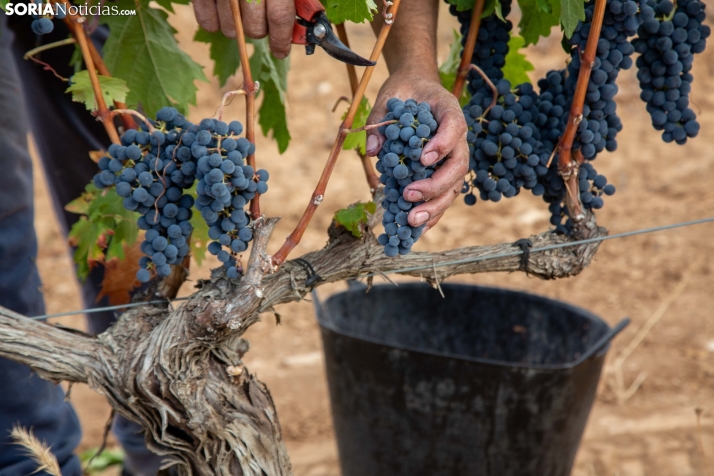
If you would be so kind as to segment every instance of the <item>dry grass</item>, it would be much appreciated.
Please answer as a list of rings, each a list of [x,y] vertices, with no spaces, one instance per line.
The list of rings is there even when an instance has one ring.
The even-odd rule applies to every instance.
[[[33,435],[31,431],[19,426],[14,426],[12,430],[11,435],[15,443],[23,447],[26,451],[27,455],[31,457],[39,466],[32,474],[42,471],[45,471],[53,476],[62,476],[58,462],[56,458],[52,453],[50,448]]]

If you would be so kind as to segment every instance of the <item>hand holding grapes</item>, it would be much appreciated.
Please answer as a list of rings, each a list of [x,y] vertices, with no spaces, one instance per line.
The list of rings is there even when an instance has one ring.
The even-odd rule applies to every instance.
[[[386,101],[390,98],[395,97],[403,100],[411,98],[419,102],[427,102],[440,128],[424,147],[421,161],[426,167],[445,159],[443,163],[430,178],[414,182],[405,189],[404,198],[410,202],[427,201],[409,211],[408,221],[411,226],[426,224],[424,231],[435,225],[460,192],[463,184],[463,178],[468,170],[469,151],[466,141],[467,126],[460,106],[456,98],[441,86],[436,57],[436,34],[439,4],[439,0],[417,0],[410,3],[409,7],[399,10],[399,20],[393,24],[383,50],[390,76],[382,87],[367,124],[380,122],[387,112]],[[377,155],[386,138],[376,129],[371,129],[367,137],[367,155]],[[384,19],[378,14],[372,24],[373,29],[377,34],[384,24]]]
[[[405,188],[404,197],[409,202],[427,201],[409,212],[408,220],[410,225],[415,226],[426,224],[425,231],[434,226],[440,219],[446,210],[459,195],[468,166],[469,151],[466,141],[467,127],[459,104],[455,97],[440,85],[437,77],[421,77],[412,72],[405,76],[401,74],[393,74],[383,85],[367,123],[379,123],[387,112],[386,102],[389,98],[396,97],[402,99],[412,98],[429,103],[435,119],[439,125],[436,135],[427,142],[423,149],[421,163],[425,166],[430,166],[445,158],[443,163],[430,178],[415,181]],[[367,146],[367,154],[371,156],[378,153],[387,138],[376,129],[368,131]]]

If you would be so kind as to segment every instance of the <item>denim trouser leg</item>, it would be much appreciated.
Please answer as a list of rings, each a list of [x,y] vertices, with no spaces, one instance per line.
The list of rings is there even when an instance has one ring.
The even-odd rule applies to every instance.
[[[11,34],[4,26],[4,18],[0,18],[0,128],[0,305],[23,314],[35,315],[44,313],[41,285],[36,265],[37,245],[33,221],[32,165],[26,142],[27,125],[19,78],[10,49]],[[81,433],[78,419],[70,404],[64,402],[64,393],[61,387],[40,379],[26,366],[0,358],[0,476],[25,476],[37,470],[37,464],[24,455],[22,448],[11,443],[9,432],[14,424],[24,426],[51,447],[60,464],[64,476],[78,476],[82,473],[79,460],[72,452],[80,441]]]
[[[44,314],[39,278],[34,263],[36,249],[32,213],[32,172],[25,139],[29,122],[47,178],[53,205],[63,233],[67,232],[78,217],[62,209],[66,203],[79,196],[96,171],[96,165],[89,160],[87,152],[106,147],[109,142],[101,125],[80,104],[72,102],[70,96],[64,93],[67,86],[37,64],[22,60],[23,53],[36,45],[37,38],[31,31],[27,17],[12,17],[10,28],[6,28],[6,17],[0,12],[0,99],[0,214],[0,304],[30,316]],[[155,475],[161,458],[146,449],[141,426],[117,415],[112,429],[127,453],[125,464],[134,476]],[[99,284],[103,278],[103,270],[99,267],[94,269],[82,288],[84,304],[88,308],[98,305],[108,305],[107,301],[95,303]],[[69,58],[73,48],[61,48],[46,52],[43,59],[51,63],[61,75],[70,76]],[[17,249],[5,254],[6,228],[29,234],[19,241],[24,245],[33,244],[27,259]],[[105,312],[91,314],[88,321],[89,331],[94,334],[102,333],[114,322],[114,314]],[[5,207],[22,207],[30,211],[22,226],[5,220],[13,215]],[[62,22],[55,21],[55,32],[40,38],[45,43],[67,38],[68,32]],[[4,472],[4,447],[0,447],[0,476],[24,476],[32,471]],[[3,388],[11,389],[0,368],[0,415],[4,412]],[[24,283],[6,271],[15,266],[29,274]],[[0,417],[0,439],[10,426]],[[18,167],[14,178],[4,177],[9,167]],[[28,412],[28,425],[38,428],[31,420],[34,416]],[[58,424],[54,430],[60,436],[64,430]],[[33,376],[30,381],[51,385]],[[76,446],[78,439],[68,448],[69,453]],[[29,390],[23,395],[39,394]],[[48,406],[33,400],[32,404]],[[11,291],[6,284],[14,286]],[[1,367],[6,361],[0,360]]]

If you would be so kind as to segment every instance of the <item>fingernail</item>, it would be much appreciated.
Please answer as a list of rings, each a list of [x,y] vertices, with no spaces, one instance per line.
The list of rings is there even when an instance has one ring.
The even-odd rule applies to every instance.
[[[366,146],[366,150],[371,156],[374,152],[375,153],[379,143],[378,138],[374,135],[369,135],[367,139]]]
[[[431,165],[437,161],[439,156],[438,157],[438,153],[434,151],[430,151],[422,156],[422,161],[421,159],[422,164],[427,166]]]
[[[425,200],[423,195],[420,191],[416,190],[407,190],[406,193],[406,199],[409,201],[413,202]]]
[[[415,215],[415,225],[418,226],[422,225],[424,223],[429,220],[429,215],[427,212],[421,211],[423,212],[417,212]]]

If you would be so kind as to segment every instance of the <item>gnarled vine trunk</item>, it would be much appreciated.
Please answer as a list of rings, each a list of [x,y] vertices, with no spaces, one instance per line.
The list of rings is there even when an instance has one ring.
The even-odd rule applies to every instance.
[[[83,382],[105,397],[115,410],[146,428],[149,449],[166,456],[166,466],[175,466],[180,475],[222,475],[279,476],[292,474],[273,401],[267,388],[244,367],[241,360],[249,345],[240,337],[258,318],[259,314],[277,304],[301,299],[314,286],[375,273],[427,266],[424,270],[405,271],[400,274],[423,277],[435,284],[455,274],[522,270],[546,280],[576,275],[588,265],[598,248],[599,242],[531,254],[524,270],[520,256],[488,257],[514,251],[513,244],[461,248],[440,253],[415,253],[388,259],[369,230],[359,240],[342,228],[332,227],[326,248],[303,255],[322,279],[306,286],[307,273],[302,265],[290,260],[277,270],[271,269],[271,260],[264,251],[277,219],[259,219],[256,223],[254,241],[245,276],[239,280],[228,280],[221,271],[215,271],[213,280],[200,282],[201,288],[181,307],[173,309],[165,305],[149,305],[133,309],[123,314],[114,326],[96,338],[32,320],[0,307],[0,356],[29,365],[43,378],[53,381]],[[548,232],[530,237],[534,248],[570,241],[567,237]],[[589,237],[604,236],[607,232],[590,216],[578,232]],[[453,263],[470,257],[484,257],[481,261]]]

